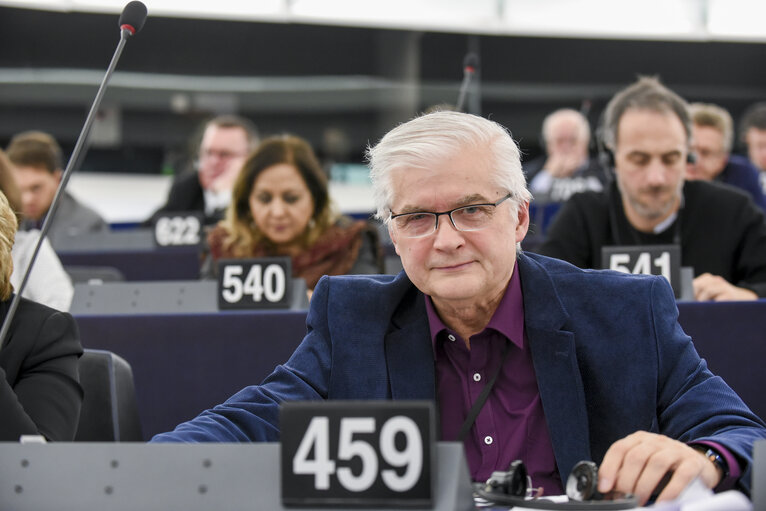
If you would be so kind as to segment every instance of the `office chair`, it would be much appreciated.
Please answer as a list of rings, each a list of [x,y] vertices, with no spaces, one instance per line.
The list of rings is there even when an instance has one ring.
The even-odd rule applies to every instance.
[[[78,429],[74,441],[105,442],[130,441],[143,441],[143,437],[137,407],[132,370],[127,361],[110,351],[86,349],[79,361],[80,381],[84,391],[84,396]]]

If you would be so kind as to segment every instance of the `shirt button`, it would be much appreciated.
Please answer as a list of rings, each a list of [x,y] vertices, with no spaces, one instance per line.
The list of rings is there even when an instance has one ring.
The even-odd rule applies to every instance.
[[[485,444],[487,445],[491,445],[493,442],[493,437],[488,435],[489,436],[485,436],[484,441]]]
[[[473,375],[473,379],[476,383],[477,382],[481,381],[481,375],[478,373],[474,373]]]
[[[450,341],[454,342],[456,339],[456,337],[454,335],[450,334],[447,336]]]

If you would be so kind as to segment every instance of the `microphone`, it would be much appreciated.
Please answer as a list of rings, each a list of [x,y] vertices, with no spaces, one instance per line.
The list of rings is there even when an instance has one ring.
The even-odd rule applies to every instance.
[[[463,111],[463,107],[467,91],[470,84],[474,77],[479,65],[479,58],[477,54],[470,51],[465,57],[463,63],[464,77],[460,89],[456,109],[461,112]]]
[[[144,24],[147,16],[147,8],[142,2],[135,0],[128,3],[124,8],[119,20],[120,40],[97,93],[64,171],[58,188],[41,227],[40,234],[22,280],[12,300],[0,331],[0,350],[4,346],[11,322],[19,303],[30,274],[39,252],[41,245],[47,234],[59,205],[60,199],[87,140],[92,125],[106,89],[107,84],[116,66],[128,38],[140,31]]]
[[[147,14],[147,8],[142,2],[135,0],[128,3],[123,10],[119,19],[118,24],[121,30],[128,30],[130,35],[134,35],[141,30],[146,20]]]

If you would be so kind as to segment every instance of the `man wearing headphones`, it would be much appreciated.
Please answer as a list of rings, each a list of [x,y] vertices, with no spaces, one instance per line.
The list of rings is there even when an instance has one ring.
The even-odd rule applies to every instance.
[[[563,206],[547,232],[547,239],[539,248],[540,253],[566,260],[582,268],[602,268],[601,247],[608,246],[675,244],[680,246],[682,266],[692,267],[694,272],[694,295],[696,300],[752,300],[766,296],[766,220],[763,213],[747,195],[731,188],[704,181],[685,181],[685,173],[690,150],[691,122],[686,101],[653,78],[643,77],[616,95],[607,106],[604,117],[603,143],[613,156],[615,180],[604,192],[586,192],[575,195]]]

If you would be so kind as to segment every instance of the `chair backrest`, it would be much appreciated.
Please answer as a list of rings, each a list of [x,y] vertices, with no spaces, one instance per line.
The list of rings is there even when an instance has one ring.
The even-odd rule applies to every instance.
[[[136,399],[132,370],[127,361],[110,351],[85,349],[79,363],[80,379],[84,392],[84,396],[78,429],[74,441],[104,442],[115,441],[143,441]]]

